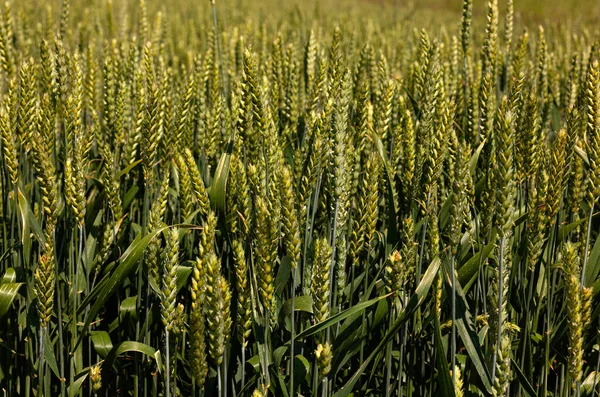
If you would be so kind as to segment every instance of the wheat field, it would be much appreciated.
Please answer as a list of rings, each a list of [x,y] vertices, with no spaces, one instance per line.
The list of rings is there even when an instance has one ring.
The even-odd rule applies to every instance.
[[[404,2],[368,1],[244,2],[240,0],[68,0],[44,2],[8,0],[0,8],[0,206],[0,395],[5,396],[218,396],[386,396],[486,396],[595,397],[600,392],[600,8],[592,1],[579,3],[578,13],[561,2],[538,9],[532,0]]]

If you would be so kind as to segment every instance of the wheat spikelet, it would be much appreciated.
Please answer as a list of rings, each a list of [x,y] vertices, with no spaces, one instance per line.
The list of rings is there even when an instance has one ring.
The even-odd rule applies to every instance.
[[[505,35],[504,39],[505,43],[507,57],[510,57],[511,51],[511,47],[513,36],[513,29],[514,7],[514,0],[508,0],[506,4],[505,27]],[[508,58],[507,61],[511,61]]]
[[[4,4],[2,17],[0,25],[0,64],[5,73],[6,77],[10,77],[13,72],[13,64],[11,43],[13,39],[12,28],[12,22],[10,18],[10,3],[6,2]]]
[[[190,317],[190,350],[192,375],[198,387],[202,388],[206,378],[208,370],[205,337],[205,329],[206,327],[204,313],[204,305],[206,289],[206,260],[199,257],[195,261],[192,273],[191,294],[192,299]]]
[[[187,169],[191,178],[191,185],[192,189],[197,201],[200,208],[200,211],[203,216],[207,217],[210,212],[210,204],[207,192],[204,183],[202,179],[198,168],[194,159],[191,151],[186,148],[184,152],[184,158]]]
[[[594,203],[600,196],[600,164],[597,163],[600,155],[600,68],[598,60],[594,60],[590,65],[586,82],[586,122],[587,150],[589,162],[589,167],[587,197],[589,203]]]
[[[181,154],[177,154],[175,157],[178,174],[179,184],[179,194],[181,205],[181,219],[185,222],[191,217],[194,206],[192,183],[189,171],[185,161]]]
[[[497,188],[496,197],[496,204],[497,220],[499,223],[498,233],[501,238],[510,233],[512,226],[512,216],[515,197],[515,188],[513,178],[514,124],[514,118],[511,110],[509,110],[508,98],[504,97],[498,112],[497,123],[495,131],[495,140],[497,165],[496,184]]]
[[[269,202],[259,195],[256,199],[256,225],[257,229],[255,257],[256,257],[256,273],[260,302],[265,313],[269,313],[272,304],[274,291],[274,266],[277,242],[276,237],[273,233],[273,220],[269,210]]]
[[[98,392],[102,387],[102,383],[101,366],[99,365],[95,365],[90,368],[90,374],[89,372],[90,380],[90,381],[92,385],[92,389],[94,392]]]
[[[297,206],[295,202],[295,195],[293,189],[293,178],[289,167],[283,167],[281,175],[281,197],[280,195],[282,214],[283,239],[286,250],[292,261],[291,265],[294,269],[298,264],[300,260],[301,243],[300,238],[300,224],[297,215]]]
[[[206,276],[206,303],[204,308],[207,324],[206,335],[208,339],[208,351],[215,364],[220,365],[222,361],[231,326],[230,309],[230,302],[231,296],[228,283],[220,273],[220,264],[218,259],[214,252],[210,252],[206,260],[207,271]]]
[[[2,142],[2,149],[4,157],[4,162],[7,168],[12,184],[17,186],[19,171],[19,165],[12,126],[8,109],[6,109],[6,105],[0,106],[0,131]]]
[[[46,241],[43,245],[43,251],[39,258],[38,265],[34,272],[34,287],[35,293],[38,299],[37,304],[37,309],[40,320],[40,325],[44,328],[48,327],[53,314],[54,304],[56,263],[55,262],[54,247],[52,242],[54,230],[54,226],[50,225],[46,227],[45,233]]]
[[[179,263],[179,230],[173,227],[168,233],[166,240],[167,244],[163,261],[163,275],[162,292],[164,296],[161,301],[161,318],[167,332],[177,334],[180,332],[177,315],[177,307],[176,297],[177,291],[176,287],[177,267]]]
[[[550,167],[547,206],[547,211],[548,223],[552,224],[559,211],[567,180],[567,163],[566,155],[567,134],[565,129],[561,129],[557,133],[551,148],[550,157]]]
[[[320,343],[315,351],[315,354],[317,361],[318,366],[323,376],[327,376],[331,370],[331,364],[333,357],[333,347],[328,341],[323,344]]]
[[[454,388],[455,396],[458,397],[463,397],[464,393],[463,387],[462,373],[459,367],[458,366],[454,366],[454,370],[450,370],[450,375],[455,377],[456,382],[455,380]]]
[[[311,294],[313,299],[314,315],[314,319],[316,323],[324,321],[329,315],[330,310],[329,303],[331,291],[330,290],[330,276],[331,254],[331,247],[324,238],[320,238],[315,241],[315,257],[312,271],[311,290]]]
[[[237,303],[237,316],[236,321],[238,338],[243,348],[247,348],[248,340],[252,331],[252,303],[250,286],[249,281],[249,272],[246,260],[243,244],[238,240],[234,240],[232,246],[236,273]]]
[[[564,246],[562,252],[562,265],[565,272],[566,296],[568,324],[569,330],[569,349],[568,366],[569,374],[572,380],[572,385],[574,389],[577,382],[581,381],[582,374],[583,348],[583,337],[584,325],[582,317],[582,290],[579,282],[580,276],[580,269],[577,245],[567,242]]]
[[[485,38],[482,49],[482,58],[483,62],[482,67],[483,73],[489,73],[492,82],[495,82],[497,76],[498,56],[498,0],[492,0],[488,2],[487,19],[485,34]]]
[[[157,193],[155,200],[152,204],[148,218],[148,223],[147,227],[150,232],[157,230],[161,227],[167,210],[169,187],[170,175],[170,170],[167,169],[160,184],[160,188]],[[157,284],[159,280],[159,268],[158,263],[159,257],[160,241],[158,238],[154,238],[149,242],[145,260],[149,275]]]
[[[32,141],[34,138],[34,134],[36,107],[36,79],[34,67],[34,60],[31,58],[22,64],[19,70],[19,101],[17,119],[17,133],[26,151],[31,150]]]
[[[176,140],[179,147],[186,149],[192,147],[193,143],[192,127],[193,105],[194,95],[197,88],[196,82],[194,78],[194,74],[190,72],[182,97],[181,102],[179,105],[179,112],[177,120],[177,125]]]

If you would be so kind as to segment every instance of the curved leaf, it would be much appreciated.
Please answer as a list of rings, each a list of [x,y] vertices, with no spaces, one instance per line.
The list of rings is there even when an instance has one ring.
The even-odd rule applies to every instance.
[[[370,306],[392,295],[390,293],[358,304],[331,317],[306,329],[302,332],[296,335],[297,340],[311,336],[324,330],[355,314],[360,313]],[[287,344],[291,343],[288,340]]]
[[[208,190],[209,197],[212,205],[219,210],[224,211],[225,209],[225,203],[227,183],[228,178],[231,155],[233,148],[233,140],[230,140],[227,146],[226,152],[221,157],[215,172],[214,181]]]
[[[141,353],[147,356],[154,358],[157,362],[159,369],[161,368],[162,364],[160,360],[160,356],[159,351],[148,345],[143,343],[132,341],[125,341],[120,344],[112,349],[107,356],[103,364],[103,367],[110,368],[112,367],[116,359],[121,355],[128,352],[134,352]]]
[[[313,301],[311,296],[296,296],[294,299],[294,311],[301,311],[313,314]],[[291,303],[291,299],[288,299],[282,306],[280,310],[279,317],[280,321],[289,317],[291,313],[292,309]]]
[[[584,281],[584,285],[587,287],[591,286],[596,280],[600,271],[600,238],[597,238],[590,252],[588,259],[587,267],[585,268]]]
[[[0,281],[0,284],[5,283],[15,283],[17,278],[16,272],[14,268],[13,269],[12,267],[7,269],[4,275]],[[1,263],[1,258],[0,261]]]
[[[91,339],[95,350],[101,358],[106,358],[110,352],[113,348],[113,344],[109,335],[106,331],[92,331],[91,334]]]
[[[9,310],[14,300],[17,295],[19,290],[24,283],[2,283],[0,286],[0,318],[2,318]]]
[[[177,265],[176,270],[176,290],[178,291],[182,289],[186,284],[189,277],[192,272],[193,268],[190,266],[181,265]]]
[[[38,242],[45,243],[45,236],[31,209],[27,200],[23,194],[19,188],[18,193],[18,200],[19,208],[23,224],[23,231],[22,240],[25,246],[29,238],[29,230],[31,229]]]
[[[130,317],[135,320],[137,319],[137,296],[130,296],[122,301],[119,309],[122,317],[126,315],[132,316]],[[111,343],[111,347],[112,349],[112,345]]]
[[[483,251],[484,252],[480,251],[474,255],[465,263],[458,269],[458,280],[461,285],[466,285],[465,290],[468,290],[468,288],[478,271],[480,266],[490,255],[493,251],[495,244],[491,243],[484,247]],[[483,255],[483,258],[480,257]]]
[[[89,374],[89,371],[86,371],[76,376],[76,380],[68,386],[67,390],[68,394],[69,397],[73,397],[77,395],[81,389],[83,383],[87,378]]]

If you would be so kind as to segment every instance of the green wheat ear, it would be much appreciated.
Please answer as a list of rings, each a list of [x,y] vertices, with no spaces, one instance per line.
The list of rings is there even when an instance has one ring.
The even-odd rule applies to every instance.
[[[327,241],[321,238],[316,240],[315,245],[315,255],[312,273],[311,292],[313,300],[313,307],[315,319],[315,323],[320,323],[329,317],[330,310],[329,303],[331,291],[330,290],[330,278],[331,252],[331,248]]]
[[[580,262],[578,254],[579,246],[568,241],[564,246],[562,252],[562,267],[565,274],[565,280],[567,297],[566,300],[568,311],[569,347],[568,368],[572,381],[572,387],[575,388],[577,384],[582,379],[583,353],[583,339],[584,323],[583,314],[585,309],[582,305],[582,290],[579,282],[580,276]]]
[[[173,227],[168,233],[166,240],[167,244],[163,260],[163,278],[162,289],[163,297],[161,303],[161,316],[163,324],[168,332],[176,334],[181,331],[178,324],[176,309],[176,287],[177,267],[179,263],[179,230]]]

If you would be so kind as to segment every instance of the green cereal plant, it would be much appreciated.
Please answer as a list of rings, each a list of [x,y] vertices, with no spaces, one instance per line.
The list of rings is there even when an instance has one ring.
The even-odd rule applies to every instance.
[[[600,316],[600,246],[598,220],[600,133],[599,9],[593,0],[531,1],[449,2],[314,1],[235,1],[146,0],[96,2],[9,0],[0,5],[0,387],[7,396],[321,396],[488,396],[593,397],[600,393],[597,326]]]

